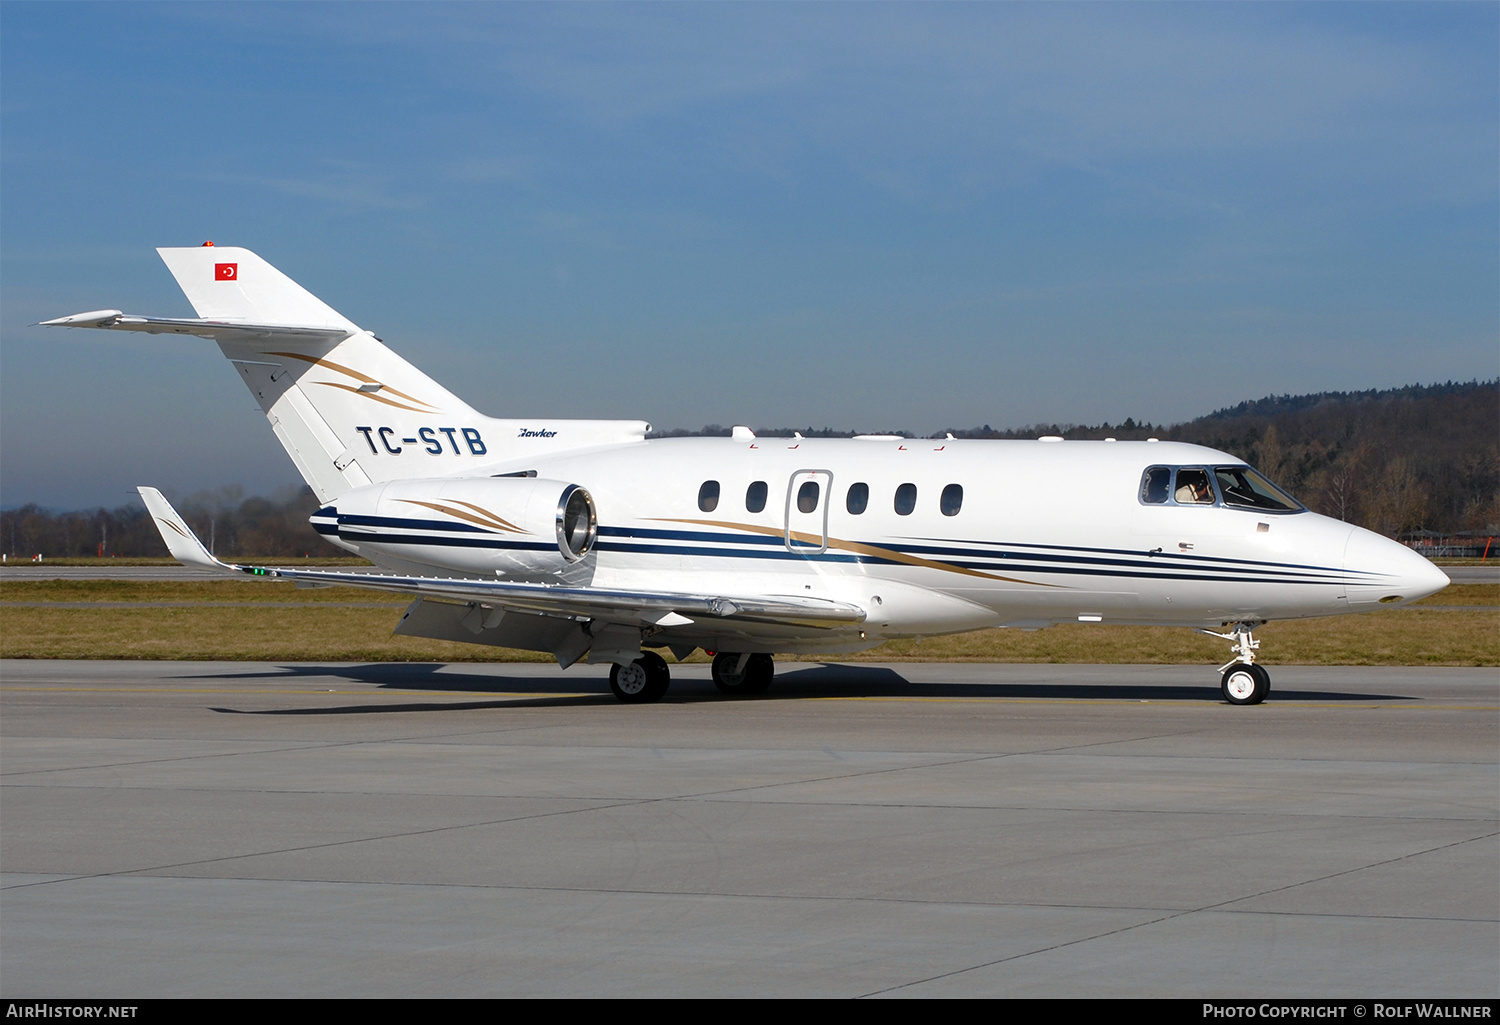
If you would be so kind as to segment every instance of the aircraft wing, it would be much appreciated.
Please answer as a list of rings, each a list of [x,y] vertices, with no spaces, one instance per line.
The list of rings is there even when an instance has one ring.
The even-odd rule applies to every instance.
[[[209,553],[167,500],[155,488],[139,487],[139,491],[172,555],[185,564],[268,578],[290,580],[302,586],[352,586],[497,606],[503,608],[581,619],[598,619],[621,625],[673,627],[707,619],[727,619],[803,627],[828,628],[858,624],[866,618],[864,610],[851,604],[795,595],[751,596],[597,588],[517,582],[235,565],[222,562]]]
[[[339,341],[355,333],[347,328],[281,324],[257,324],[244,322],[178,318],[149,317],[125,314],[117,310],[101,310],[77,314],[41,322],[40,326],[76,327],[126,330],[160,334],[165,333],[185,334],[225,341],[273,338],[306,342]]]

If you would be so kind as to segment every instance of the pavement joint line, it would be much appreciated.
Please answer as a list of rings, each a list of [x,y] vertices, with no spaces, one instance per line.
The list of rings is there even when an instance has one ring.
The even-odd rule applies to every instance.
[[[830,903],[897,903],[922,906],[953,906],[957,908],[1053,908],[1065,911],[1170,911],[1159,906],[1106,903],[1060,903],[1049,900],[962,900],[951,897],[902,897],[815,893],[756,893],[728,890],[647,890],[631,887],[560,887],[556,885],[529,885],[512,882],[437,882],[402,879],[337,879],[314,876],[228,876],[174,875],[164,874],[138,876],[147,879],[175,879],[192,882],[274,882],[278,884],[329,885],[336,887],[406,887],[439,890],[502,890],[517,893],[571,893],[650,897],[705,897],[716,900],[779,900]],[[1223,908],[1223,914],[1248,915],[1270,915],[1287,918],[1346,918],[1357,921],[1460,921],[1464,923],[1489,924],[1497,918],[1460,918],[1447,915],[1352,914],[1335,911],[1239,911]],[[83,875],[54,881],[73,882],[105,877]],[[1200,909],[1185,909],[1181,914],[1197,914]],[[6,890],[24,887],[10,885]]]
[[[1500,820],[1483,816],[1471,817],[1423,815],[1406,817],[1386,815],[1268,812],[1245,810],[1099,807],[1093,806],[958,804],[899,802],[784,800],[775,802],[776,807],[995,812],[1030,812],[1061,815],[1094,815],[1213,816],[1246,819],[1267,818],[1276,820],[1305,819],[1358,823],[1371,820],[1402,824],[1466,824],[1485,823],[1500,826]],[[0,784],[3,789],[96,790],[112,792],[242,794],[285,796],[327,795],[341,797],[410,797],[423,799],[602,802],[618,800],[616,795],[583,795],[504,793],[474,794],[420,791],[378,790],[313,790],[282,788],[237,788],[129,785],[108,786],[92,783],[35,783],[21,782]],[[640,799],[645,802],[670,800],[688,803],[737,803],[712,795]]]
[[[577,813],[586,809],[564,809],[469,823],[458,823],[424,829],[344,839],[277,849],[219,856],[163,865],[71,876],[3,887],[6,891],[80,880],[141,875],[175,869],[283,854],[291,854],[381,840],[401,839],[479,827],[500,825]],[[653,803],[660,799],[621,801],[611,804],[599,805],[587,810],[607,810]]]
[[[247,751],[223,751],[194,755],[180,755],[171,757],[41,769],[31,769],[0,772],[0,778],[33,774],[118,768],[130,766],[219,758],[230,758],[305,751],[328,750],[374,744],[398,744],[432,742],[456,738],[510,733],[552,728],[557,724],[520,724],[506,729],[494,730],[469,730],[425,736],[414,736],[387,738],[373,738],[341,742],[311,742],[282,747],[276,747]],[[160,742],[164,738],[143,738]]]
[[[211,876],[164,874],[137,876],[141,878],[212,883],[262,883],[316,885],[356,888],[373,886],[386,887],[603,895],[759,901],[895,904],[916,906],[1009,909],[1051,909],[1102,912],[1160,912],[1174,909],[1143,905],[1078,904],[1038,901],[974,900],[872,895],[843,895],[691,890],[648,889],[624,887],[577,887],[527,884],[392,880],[368,880],[310,877],[264,876]],[[1349,913],[1226,909],[1222,913],[1238,915],[1263,915],[1295,918],[1445,922],[1488,924],[1496,919],[1425,915],[1357,914]],[[106,876],[74,876],[53,882],[83,881]],[[8,890],[36,884],[21,884],[3,888]],[[1182,913],[1197,913],[1198,909],[1187,909]]]
[[[56,882],[127,875],[280,854],[287,854],[382,840],[396,839],[559,816],[677,801],[698,797],[751,791],[812,782],[824,782],[948,764],[959,764],[1010,757],[1009,753],[948,760],[944,762],[882,768],[801,780],[775,782],[706,792],[627,800],[586,808],[558,810],[477,822],[455,824],[271,850],[227,855],[172,864],[76,876],[24,884],[4,889],[49,885]],[[358,741],[338,744],[311,745],[285,749],[301,751],[356,746],[374,741]],[[161,761],[182,761],[223,755],[203,755],[126,764],[149,764]],[[1100,745],[1092,743],[1080,745],[1068,745],[1058,750]],[[25,770],[29,772],[48,772],[61,770]]]
[[[1192,909],[1187,909],[1149,921],[1105,931],[1094,936],[1056,943],[1048,946],[893,986],[863,994],[860,998],[876,996],[1005,963],[1038,954],[1050,952],[1135,930],[1188,915],[1212,911],[1228,910],[1237,914],[1253,914],[1258,912],[1229,909],[1230,905],[1386,865],[1394,864],[1412,858],[1497,836],[1496,831],[1395,857],[1350,868]]]

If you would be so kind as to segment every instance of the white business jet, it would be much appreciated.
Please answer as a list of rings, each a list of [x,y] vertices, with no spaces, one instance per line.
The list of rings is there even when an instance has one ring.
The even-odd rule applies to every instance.
[[[1375,533],[1315,514],[1233,455],[1181,443],[935,440],[870,435],[846,439],[760,438],[741,426],[728,438],[648,440],[645,421],[492,418],[482,415],[249,250],[207,245],[157,250],[201,319],[156,318],[103,310],[46,321],[46,325],[185,334],[214,339],[243,379],[321,506],[311,523],[328,541],[372,561],[380,572],[362,573],[225,564],[211,555],[157,489],[139,489],[171,553],[183,563],[313,585],[351,585],[413,594],[396,633],[549,652],[562,664],[610,663],[610,687],[623,702],[656,701],[669,687],[665,648],[681,660],[699,647],[714,655],[711,677],[725,695],[758,694],[773,680],[772,653],[848,653],[891,640],[996,627],[1032,629],[1063,622],[1185,626],[1232,641],[1233,660],[1221,668],[1223,696],[1232,704],[1258,704],[1270,690],[1252,631],[1266,621],[1359,612],[1414,601],[1447,586],[1448,578],[1417,554]]]

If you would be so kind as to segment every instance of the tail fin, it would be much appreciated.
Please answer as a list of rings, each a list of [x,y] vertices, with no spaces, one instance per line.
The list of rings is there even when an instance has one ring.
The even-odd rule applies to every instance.
[[[202,320],[141,317],[106,309],[47,321],[48,325],[189,334],[213,338],[240,374],[304,479],[325,504],[354,488],[392,480],[468,476],[510,469],[518,462],[567,450],[640,441],[650,425],[642,421],[547,420],[539,421],[500,420],[484,416],[249,250],[229,247],[161,248],[157,250]]]
[[[350,489],[397,476],[425,477],[462,472],[462,465],[407,459],[403,474],[371,473],[367,464],[375,457],[406,451],[406,438],[412,445],[445,450],[440,430],[459,439],[452,452],[460,463],[488,454],[480,433],[478,446],[465,445],[461,427],[482,418],[475,410],[252,252],[238,247],[159,248],[158,252],[196,310],[205,320],[226,321],[233,329],[214,333],[224,355],[234,364],[305,480],[325,503]],[[297,335],[284,331],[258,333],[260,327],[337,329],[333,335]]]
[[[343,329],[348,333],[358,332],[359,328],[251,251],[241,248],[204,246],[187,248],[161,248],[157,251],[200,317],[208,320]]]

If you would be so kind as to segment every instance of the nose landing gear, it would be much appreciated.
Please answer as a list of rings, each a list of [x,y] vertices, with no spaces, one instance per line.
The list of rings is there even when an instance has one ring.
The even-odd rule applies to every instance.
[[[1261,643],[1253,639],[1252,631],[1263,623],[1252,621],[1235,623],[1230,633],[1220,633],[1205,629],[1197,631],[1203,634],[1235,642],[1232,648],[1236,658],[1220,668],[1221,678],[1221,692],[1228,703],[1236,705],[1254,705],[1264,701],[1270,690],[1270,674],[1264,667],[1255,663],[1255,652]]]

